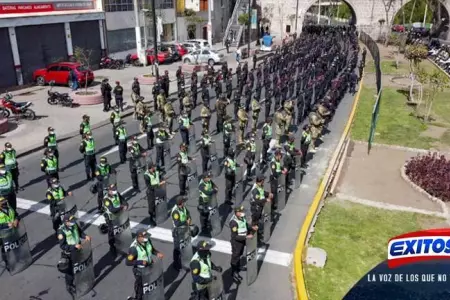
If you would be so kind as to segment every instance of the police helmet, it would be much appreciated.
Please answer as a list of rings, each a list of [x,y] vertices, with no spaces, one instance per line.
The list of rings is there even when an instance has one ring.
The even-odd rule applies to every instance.
[[[51,156],[55,155],[54,154],[54,153],[53,149],[49,148],[47,148],[46,151],[46,155]]]
[[[12,144],[10,142],[6,142],[5,144],[5,148],[9,150],[12,149]]]
[[[212,245],[206,241],[204,240],[200,240],[202,241],[199,241],[197,245],[197,249],[201,251],[206,251],[211,249],[212,247]]]
[[[202,132],[202,135],[208,135],[209,133],[208,129],[204,129]]]

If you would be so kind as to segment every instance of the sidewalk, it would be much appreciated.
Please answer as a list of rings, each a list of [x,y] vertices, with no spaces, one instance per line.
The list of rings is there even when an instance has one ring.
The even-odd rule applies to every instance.
[[[337,190],[340,198],[352,197],[358,199],[378,202],[382,205],[389,204],[431,211],[442,212],[441,206],[415,190],[401,177],[400,169],[410,158],[422,153],[416,152],[411,149],[408,150],[381,145],[374,145],[369,155],[367,153],[367,143],[355,142],[351,141],[343,169],[338,184]]]

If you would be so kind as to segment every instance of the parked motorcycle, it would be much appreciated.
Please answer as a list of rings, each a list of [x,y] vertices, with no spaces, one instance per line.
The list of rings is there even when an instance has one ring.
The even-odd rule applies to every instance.
[[[100,68],[107,69],[105,68],[112,69],[122,69],[124,66],[124,61],[120,59],[114,59],[107,56],[103,57],[102,56],[100,63]]]
[[[54,81],[51,81],[50,84],[51,88],[48,91],[48,97],[47,102],[51,105],[55,105],[60,104],[67,107],[72,107],[73,103],[73,99],[70,97],[68,93],[60,93],[56,91],[52,91],[54,85]]]
[[[34,104],[31,102],[16,102],[12,101],[13,96],[11,93],[7,93],[4,98],[0,98],[0,116],[7,118],[12,114],[17,118],[23,118],[29,120],[33,120],[37,117],[35,113],[32,109],[28,108]]]

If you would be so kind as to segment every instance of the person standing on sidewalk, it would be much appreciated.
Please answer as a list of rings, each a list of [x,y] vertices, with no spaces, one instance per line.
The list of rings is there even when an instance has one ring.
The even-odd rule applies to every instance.
[[[119,81],[115,81],[116,85],[113,91],[113,92],[115,99],[116,107],[121,109],[120,110],[123,112],[124,111],[123,106],[123,87],[121,86]]]
[[[227,54],[231,53],[229,51],[229,49],[231,42],[229,37],[228,37],[225,42],[225,45],[227,53]]]
[[[78,88],[78,79],[77,75],[72,68],[69,74],[69,78],[72,83],[72,91],[76,91]]]
[[[238,48],[235,53],[236,57],[236,61],[239,65],[240,64],[240,60],[241,58],[242,52],[240,48]]]

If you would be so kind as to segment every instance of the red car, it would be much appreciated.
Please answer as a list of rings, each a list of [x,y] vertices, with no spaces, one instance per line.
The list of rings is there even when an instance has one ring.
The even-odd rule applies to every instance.
[[[71,86],[71,82],[69,74],[72,69],[77,76],[80,86],[84,86],[86,79],[89,86],[94,80],[94,73],[90,70],[86,68],[79,63],[73,62],[61,62],[48,65],[47,68],[39,69],[33,72],[33,81],[38,85],[44,85],[52,81],[59,85],[66,85]]]
[[[155,59],[154,52],[153,48],[151,49],[147,49],[146,52],[147,60],[147,64],[153,64],[153,63]],[[163,64],[167,59],[169,56],[169,54],[165,52],[159,51],[158,52],[158,62],[159,64]],[[138,54],[132,54],[130,60],[131,58],[131,62],[136,65],[139,64],[139,59]]]

